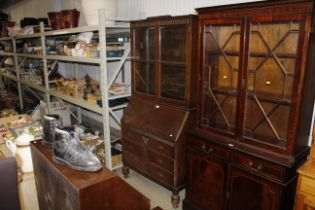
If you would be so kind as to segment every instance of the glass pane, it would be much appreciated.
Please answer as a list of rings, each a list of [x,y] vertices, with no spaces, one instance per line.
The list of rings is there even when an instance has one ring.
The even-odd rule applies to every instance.
[[[186,38],[186,25],[179,25],[177,26],[168,26],[161,28],[161,59],[162,61],[181,62],[185,62]]]
[[[155,94],[155,65],[150,63],[142,62],[135,62],[135,70],[134,68],[135,76],[135,85],[136,91],[144,92],[150,94]]]
[[[161,65],[161,96],[164,97],[179,100],[184,100],[185,94],[185,69],[186,69],[184,65],[180,66],[178,65]]]
[[[204,79],[203,86],[203,104],[202,121],[203,125],[209,127],[221,130],[230,133],[234,133],[235,129],[235,124],[237,100],[238,92],[237,92],[239,68],[240,40],[240,24],[234,24],[230,25],[209,25],[204,27],[204,68],[203,75]]]
[[[245,115],[245,136],[251,138],[264,142],[277,145],[285,148],[287,143],[288,127],[292,97],[293,84],[295,77],[295,67],[298,44],[299,30],[299,23],[291,22],[276,22],[274,23],[255,23],[251,25],[249,49],[250,54],[249,58],[247,88],[247,97]]]
[[[147,60],[154,60],[155,58],[155,29],[153,28],[138,28],[140,29],[135,29],[134,33],[135,37],[135,57],[136,59]]]

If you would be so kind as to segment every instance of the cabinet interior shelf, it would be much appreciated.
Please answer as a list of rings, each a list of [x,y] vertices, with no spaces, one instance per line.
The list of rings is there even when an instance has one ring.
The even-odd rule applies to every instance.
[[[254,99],[254,95],[261,101],[271,103],[276,103],[276,104],[280,103],[284,105],[290,105],[292,104],[292,100],[288,97],[282,97],[278,95],[274,94],[257,92],[251,91],[247,91],[247,97],[250,99]],[[212,90],[214,94],[219,94],[226,95],[234,97],[238,96],[237,95],[237,90],[234,88],[223,87],[219,87],[217,88],[213,88]],[[280,99],[281,98],[283,99]]]
[[[251,52],[249,53],[249,57],[261,57],[266,58],[273,57],[273,54],[269,53]],[[279,58],[283,58],[294,59],[296,58],[296,54],[292,53],[278,53],[274,52],[277,57]],[[240,56],[240,53],[236,51],[224,51],[225,55],[230,56]],[[220,51],[206,51],[207,55],[220,56],[222,56],[222,52]]]

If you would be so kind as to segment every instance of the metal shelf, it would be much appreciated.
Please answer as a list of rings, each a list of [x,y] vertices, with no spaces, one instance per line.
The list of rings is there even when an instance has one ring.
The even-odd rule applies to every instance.
[[[100,58],[94,58],[78,57],[69,56],[57,55],[46,55],[45,58],[51,60],[67,61],[72,62],[86,63],[90,63],[99,64],[100,62]]]
[[[20,35],[13,37],[16,39],[21,39],[36,38],[40,38],[42,33],[35,33],[33,34],[24,35]]]
[[[13,38],[11,37],[2,37],[1,36],[0,41],[12,41]]]
[[[99,16],[99,25],[57,30],[44,32],[44,25],[40,24],[40,33],[38,33],[27,35],[21,35],[13,37],[6,37],[0,38],[0,40],[7,40],[12,41],[13,47],[13,53],[7,53],[3,52],[1,55],[14,57],[15,69],[17,72],[19,69],[19,57],[42,59],[44,74],[44,78],[45,86],[37,85],[28,81],[21,80],[19,74],[15,77],[11,75],[1,74],[5,77],[11,80],[17,81],[20,103],[20,107],[23,108],[23,98],[21,85],[25,86],[38,91],[44,93],[40,95],[43,96],[48,105],[48,110],[50,105],[51,95],[58,99],[77,106],[77,120],[81,121],[81,113],[80,108],[82,108],[101,115],[102,119],[105,150],[106,162],[106,167],[112,170],[116,168],[112,166],[111,151],[111,141],[110,137],[111,133],[110,126],[110,119],[120,125],[120,118],[114,112],[115,110],[122,109],[127,106],[127,104],[123,104],[111,107],[109,107],[109,100],[113,100],[131,96],[128,94],[113,96],[109,96],[109,87],[114,83],[117,78],[122,78],[123,82],[125,75],[123,73],[119,76],[121,72],[130,68],[124,68],[125,61],[129,61],[130,48],[128,43],[122,42],[125,47],[123,55],[120,57],[107,57],[106,52],[106,42],[107,38],[125,38],[127,42],[130,38],[130,32],[129,25],[106,25],[105,11],[101,9]],[[99,80],[103,107],[99,107],[97,104],[78,98],[70,96],[49,88],[47,60],[54,60],[75,63],[80,63],[92,65],[99,65],[100,73]],[[98,35],[99,43],[99,50],[100,54],[99,58],[76,57],[60,55],[46,55],[46,40],[47,38],[51,39],[58,38],[58,36],[69,36],[72,34],[78,34],[84,32],[93,32]],[[42,55],[21,53],[17,53],[16,44],[16,40],[27,39],[31,38],[40,39],[42,50]],[[111,74],[108,74],[108,62],[117,62],[117,65],[109,65],[113,68]],[[79,74],[78,65],[74,65],[74,72],[77,78]]]
[[[9,52],[0,52],[0,56],[13,56],[16,54]]]
[[[102,108],[95,104],[93,104],[89,102],[79,98],[69,96],[61,93],[57,91],[51,91],[50,94],[61,99],[66,101],[70,103],[81,107],[99,114],[102,114]]]
[[[17,53],[15,54],[19,57],[34,58],[41,59],[43,58],[43,55],[32,54],[22,53]]]
[[[37,90],[41,92],[44,92],[45,94],[46,90],[44,86],[37,85],[29,81],[21,80],[18,81],[22,82],[20,83],[31,88]]]
[[[51,31],[45,32],[42,34],[45,36],[54,36],[63,35],[79,33],[85,32],[96,31],[100,30],[98,25],[93,25],[95,26],[90,26],[80,27],[65,29]]]
[[[9,74],[4,73],[0,74],[0,76],[4,76],[3,77],[13,81],[18,81],[18,78],[16,76]]]

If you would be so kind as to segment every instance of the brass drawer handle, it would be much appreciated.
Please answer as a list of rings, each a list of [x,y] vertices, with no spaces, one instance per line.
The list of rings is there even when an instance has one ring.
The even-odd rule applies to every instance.
[[[271,84],[271,81],[267,81],[264,83],[268,86],[272,85]]]
[[[250,166],[248,167],[253,167],[253,165],[254,165],[252,161],[249,161],[248,165]]]
[[[130,151],[131,150],[134,150],[134,146],[129,146]]]

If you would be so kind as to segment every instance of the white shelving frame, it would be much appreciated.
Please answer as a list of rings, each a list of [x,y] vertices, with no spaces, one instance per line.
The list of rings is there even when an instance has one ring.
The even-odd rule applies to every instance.
[[[44,32],[44,27],[42,23],[40,26],[40,32],[35,34],[11,37],[6,37],[0,38],[0,41],[12,41],[13,47],[13,53],[0,52],[0,56],[13,56],[15,64],[15,69],[17,73],[17,77],[6,74],[0,74],[0,86],[3,86],[2,77],[16,82],[18,87],[20,106],[23,109],[22,85],[41,92],[45,95],[45,100],[48,105],[48,109],[50,109],[50,97],[52,96],[63,103],[63,101],[77,106],[77,115],[75,116],[81,123],[81,108],[94,112],[102,116],[103,126],[103,132],[104,138],[106,167],[111,170],[117,169],[112,164],[111,152],[110,119],[111,118],[120,126],[120,118],[115,114],[115,110],[124,109],[127,105],[125,104],[113,107],[109,107],[109,100],[122,98],[130,96],[130,93],[124,95],[114,96],[109,96],[109,89],[123,69],[124,65],[128,59],[130,54],[130,45],[126,46],[122,57],[114,58],[107,58],[106,53],[106,36],[112,34],[129,34],[129,25],[120,25],[106,26],[105,11],[100,9],[99,14],[99,25],[95,26],[89,26],[66,29]],[[49,88],[47,60],[53,60],[71,62],[75,64],[75,75],[78,75],[77,63],[92,64],[98,64],[100,69],[100,86],[102,94],[102,107],[79,98],[72,97],[61,93]],[[100,58],[95,58],[75,57],[59,55],[46,55],[46,37],[50,37],[72,34],[97,31],[99,36],[100,54]],[[20,70],[17,57],[42,59],[44,72],[45,86],[38,85],[20,79]],[[41,41],[42,51],[42,55],[37,55],[21,53],[16,53],[16,40],[21,39],[29,39],[32,38],[39,38]],[[107,71],[108,73],[107,62],[117,62],[116,68],[113,71],[112,77],[108,78]]]

